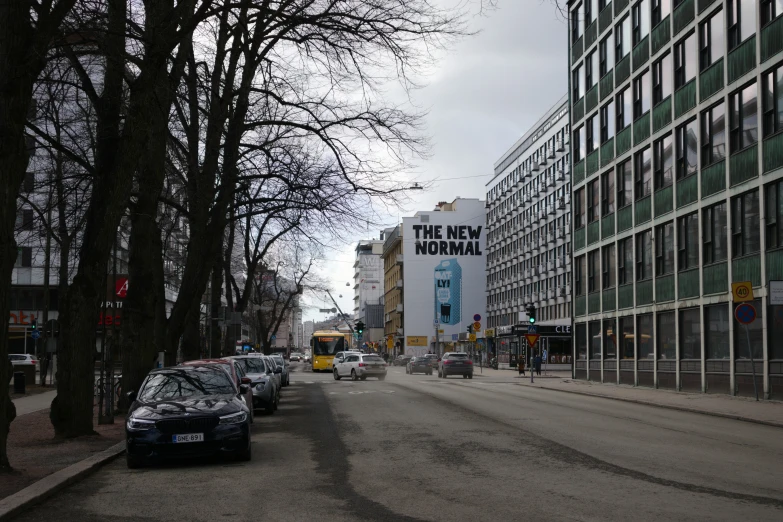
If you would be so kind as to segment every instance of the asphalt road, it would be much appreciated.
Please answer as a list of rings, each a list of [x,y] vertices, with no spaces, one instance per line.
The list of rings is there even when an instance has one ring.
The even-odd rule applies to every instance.
[[[297,365],[276,415],[255,418],[252,463],[213,462],[170,465],[130,471],[120,459],[19,518],[25,521],[182,521],[401,520],[486,521],[517,520],[783,520],[783,432],[777,428],[517,385],[510,371],[507,378],[439,379],[435,376],[405,375],[402,368],[392,368],[386,381],[334,381],[330,374],[311,374]]]

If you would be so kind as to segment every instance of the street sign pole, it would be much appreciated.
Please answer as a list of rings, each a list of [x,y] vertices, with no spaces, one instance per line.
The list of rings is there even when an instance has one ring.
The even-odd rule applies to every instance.
[[[745,327],[746,337],[752,370],[752,375],[755,395],[757,401],[759,400],[758,393],[758,389],[756,379],[755,364],[749,334],[748,324],[756,320],[757,315],[756,310],[751,304],[742,302],[735,309],[735,319]],[[750,296],[752,299],[752,288],[751,286]],[[746,297],[746,294],[741,297]]]
[[[746,336],[750,357],[751,364],[752,368],[752,375],[754,387],[754,392],[756,397],[756,401],[759,401],[759,397],[758,392],[756,378],[755,365],[749,335],[749,331],[748,326],[749,325],[745,324],[745,328]]]

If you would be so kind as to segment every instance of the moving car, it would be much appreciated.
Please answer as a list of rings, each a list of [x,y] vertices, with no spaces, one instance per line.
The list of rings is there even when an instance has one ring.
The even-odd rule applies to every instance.
[[[28,354],[8,354],[8,358],[11,362],[13,366],[22,365],[37,365],[39,361],[34,355]]]
[[[260,357],[246,356],[238,356],[226,358],[235,360],[242,368],[245,372],[247,377],[251,380],[250,385],[252,396],[252,403],[253,409],[264,409],[267,414],[273,414],[278,407],[279,401],[279,391],[273,375],[273,371],[268,371],[265,363]]]
[[[413,356],[407,355],[398,355],[394,360],[392,364],[395,366],[406,366],[412,357]]]
[[[360,379],[365,381],[367,377],[376,377],[381,381],[385,379],[387,372],[386,365],[382,358],[377,355],[371,354],[364,354],[350,353],[340,362],[335,361],[333,368],[333,375],[335,380],[339,380],[343,377],[349,377],[355,381]]]
[[[251,380],[246,376],[244,371],[234,359],[228,358],[226,359],[207,359],[187,361],[181,364],[184,366],[193,366],[216,365],[220,367],[228,373],[238,390],[242,384],[251,385]],[[250,422],[254,422],[253,407],[253,394],[248,385],[242,395],[246,403],[250,416]]]
[[[299,362],[302,358],[302,356],[300,354],[296,353],[292,353],[289,358],[289,361],[294,362]]]
[[[445,378],[449,375],[461,375],[465,378],[473,379],[473,363],[468,356],[468,354],[463,352],[446,352],[440,360],[438,368],[438,377]]]
[[[126,461],[128,468],[136,468],[156,459],[167,458],[200,457],[214,455],[230,455],[245,461],[251,460],[250,416],[247,408],[241,397],[248,387],[245,383],[237,387],[226,371],[215,364],[195,366],[181,366],[154,370],[147,375],[138,392],[132,391],[127,394],[131,403],[126,420]]]
[[[406,367],[406,373],[410,374],[419,373],[423,373],[427,375],[432,375],[433,372],[430,360],[423,356],[418,357],[413,357],[408,363]]]
[[[429,361],[430,365],[430,366],[433,371],[437,370],[438,366],[439,359],[438,355],[434,354],[427,354],[423,356]],[[432,371],[429,373],[432,374]]]
[[[289,370],[288,365],[284,359],[281,354],[274,354],[269,357],[281,368],[281,383],[284,387],[289,385],[290,381]]]

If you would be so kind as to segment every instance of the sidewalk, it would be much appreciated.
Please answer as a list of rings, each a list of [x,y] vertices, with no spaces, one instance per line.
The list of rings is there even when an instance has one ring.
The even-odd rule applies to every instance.
[[[534,385],[524,378],[519,380],[518,384],[548,390],[579,394],[654,406],[739,420],[783,428],[783,402],[764,400],[758,402],[753,399],[724,395],[693,393],[609,384],[603,384],[567,378],[561,379],[540,379],[536,377]]]
[[[17,417],[27,414],[46,409],[50,407],[52,401],[57,394],[56,389],[42,393],[13,399],[13,402],[16,407],[16,411]]]

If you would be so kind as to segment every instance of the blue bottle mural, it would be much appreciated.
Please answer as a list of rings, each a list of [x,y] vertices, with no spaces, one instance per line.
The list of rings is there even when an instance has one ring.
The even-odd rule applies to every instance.
[[[435,294],[435,316],[441,324],[450,325],[457,325],[461,322],[462,270],[456,258],[441,261],[435,268],[434,274]]]

